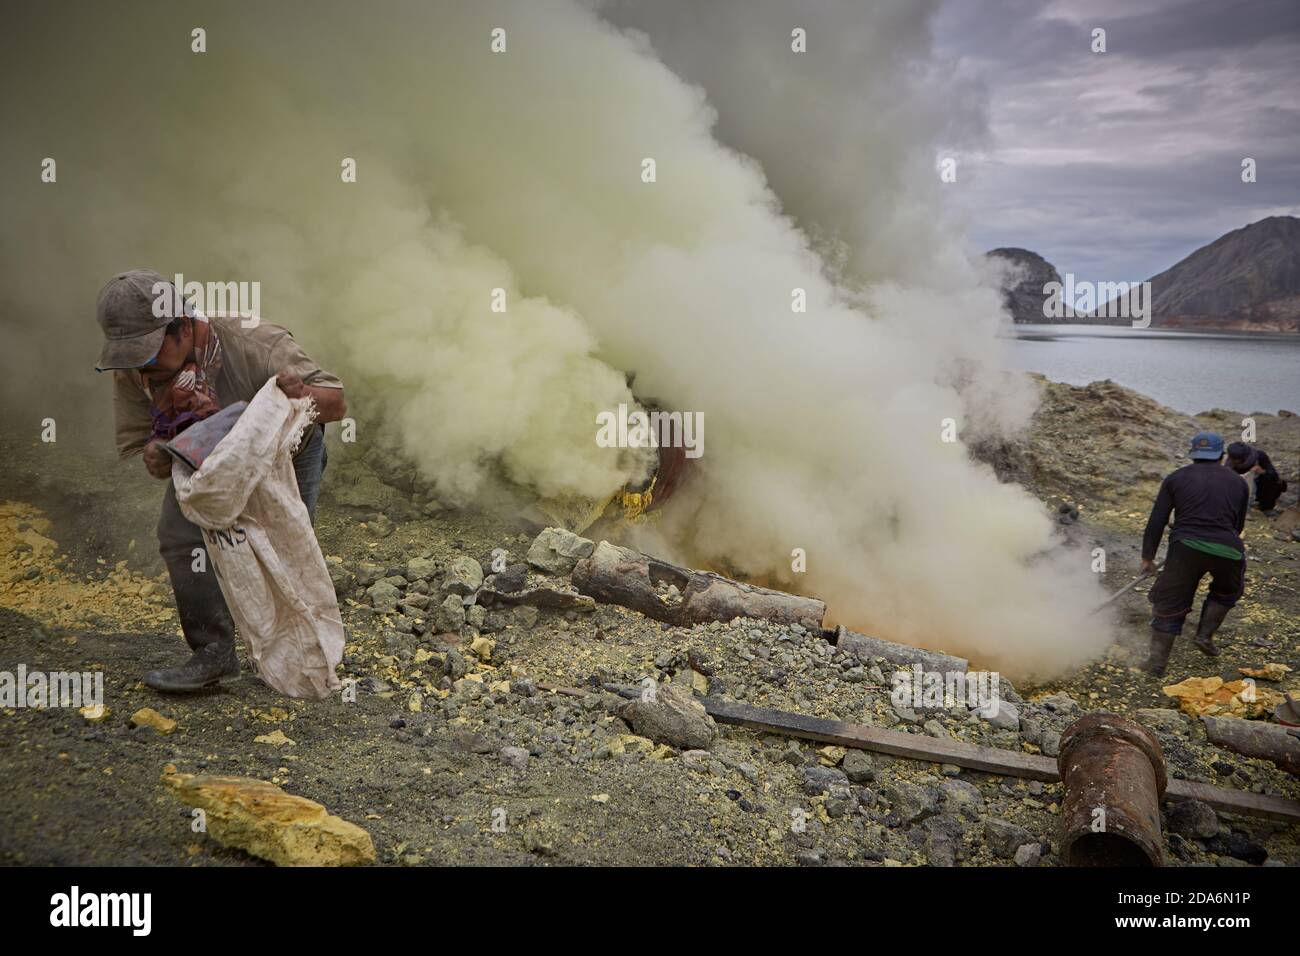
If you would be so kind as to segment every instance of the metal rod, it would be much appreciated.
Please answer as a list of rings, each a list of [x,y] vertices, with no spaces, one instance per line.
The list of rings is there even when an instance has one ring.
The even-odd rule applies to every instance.
[[[1158,573],[1163,570],[1164,565],[1162,564],[1153,571],[1143,572],[1122,588],[1096,607],[1089,613],[1097,613],[1131,590],[1138,584],[1154,573]]]

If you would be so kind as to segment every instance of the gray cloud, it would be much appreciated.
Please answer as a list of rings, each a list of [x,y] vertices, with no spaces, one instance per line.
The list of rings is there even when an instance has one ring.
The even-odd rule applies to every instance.
[[[1300,214],[1300,108],[1300,6],[1290,0],[1247,0],[1231,4],[1193,0],[1103,0],[1089,4],[1065,0],[1045,5],[1019,0],[971,4],[949,0],[940,10],[935,25],[938,50],[956,74],[987,90],[991,145],[962,154],[961,175],[950,198],[969,215],[972,242],[981,248],[1014,244],[1039,251],[1061,269],[1088,279],[1147,278],[1225,232],[1272,214]],[[1107,30],[1107,53],[1091,53],[1091,31],[1098,26]],[[1242,157],[1258,162],[1258,182],[1241,183]]]

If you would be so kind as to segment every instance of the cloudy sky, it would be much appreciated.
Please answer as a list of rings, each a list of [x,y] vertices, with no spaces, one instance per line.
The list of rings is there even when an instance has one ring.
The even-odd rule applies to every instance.
[[[972,242],[983,248],[1008,245],[1029,248],[1078,278],[1113,281],[1146,279],[1225,232],[1270,215],[1300,215],[1300,0],[945,0],[935,20],[935,44],[967,88],[982,88],[987,98],[989,133],[985,145],[960,152],[958,182],[948,187],[969,215]],[[1243,184],[1240,169],[1244,156],[1258,161],[1257,183]],[[1091,52],[1093,29],[1105,28],[1107,52]]]

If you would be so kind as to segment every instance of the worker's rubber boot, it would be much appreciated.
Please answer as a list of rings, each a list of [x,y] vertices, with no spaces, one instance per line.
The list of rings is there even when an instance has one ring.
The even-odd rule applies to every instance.
[[[144,683],[157,690],[174,693],[193,692],[240,677],[240,666],[235,650],[235,626],[213,572],[192,572],[187,558],[183,561],[167,560],[184,637],[193,653],[189,660],[176,667],[150,671],[143,676]]]
[[[1213,636],[1222,624],[1230,608],[1224,605],[1207,598],[1203,604],[1196,634],[1193,642],[1196,647],[1209,657],[1216,657],[1221,653],[1213,640]]]
[[[151,671],[144,675],[144,683],[155,690],[172,693],[192,693],[239,677],[240,667],[233,643],[228,644],[214,643],[198,648],[187,662],[176,667]]]
[[[1148,658],[1142,666],[1143,670],[1152,675],[1158,677],[1164,675],[1172,650],[1177,635],[1152,629],[1151,640]]]

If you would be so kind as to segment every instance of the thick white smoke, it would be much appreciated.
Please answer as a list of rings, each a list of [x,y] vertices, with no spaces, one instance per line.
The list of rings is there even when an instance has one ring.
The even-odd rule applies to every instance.
[[[703,56],[672,39],[689,25],[670,3],[636,21],[636,9],[613,9],[653,35],[627,34],[577,0],[531,0],[525,3],[390,3],[372,12],[353,4],[166,6],[142,31],[115,12],[86,7],[76,22],[95,41],[72,57],[54,18],[22,23],[3,48],[32,84],[3,92],[10,164],[59,155],[59,183],[12,188],[17,214],[4,222],[6,321],[26,320],[50,296],[19,273],[52,282],[72,274],[49,322],[93,340],[89,312],[95,289],[111,271],[142,264],[195,277],[262,281],[265,316],[290,327],[344,377],[367,427],[398,443],[450,499],[474,496],[494,466],[543,493],[607,494],[639,469],[637,458],[595,446],[595,414],[631,400],[622,373],[635,371],[637,392],[706,417],[706,453],[663,521],[667,544],[680,556],[771,579],[827,599],[838,619],[886,637],[966,652],[1011,674],[1044,674],[1094,655],[1106,635],[1083,614],[1097,589],[1083,559],[1043,557],[1052,529],[1039,504],[942,437],[946,418],[969,436],[1022,424],[1031,405],[999,370],[993,333],[1001,319],[997,294],[980,287],[916,168],[947,128],[909,57],[924,55],[925,8],[810,15],[809,53],[791,54],[789,5],[718,4],[709,15],[716,59],[701,88],[686,82],[654,52],[660,40],[684,73]],[[843,75],[851,34],[870,38],[854,83],[893,120],[876,124],[869,109],[836,122],[793,115],[825,83],[827,108],[854,102]],[[820,35],[839,47],[837,62],[812,68]],[[190,29],[207,28],[208,53],[189,52]],[[358,183],[340,182],[341,158],[357,159]],[[490,312],[491,289],[506,289],[508,313]],[[731,50],[738,68],[765,82],[728,79]],[[490,51],[492,29],[505,29],[506,53]],[[807,551],[807,573],[790,571],[795,548]],[[805,290],[807,312],[791,311],[793,289]],[[767,98],[773,130],[789,124],[789,140],[763,126]],[[644,159],[656,161],[656,182],[642,181]],[[728,146],[713,136],[719,103]]]

